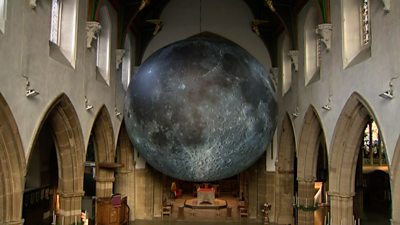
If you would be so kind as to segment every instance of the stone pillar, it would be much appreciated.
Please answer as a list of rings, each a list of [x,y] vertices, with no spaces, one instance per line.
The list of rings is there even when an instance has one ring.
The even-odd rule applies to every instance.
[[[298,225],[314,225],[314,211],[309,208],[314,206],[314,179],[300,179],[298,182],[298,204],[297,209],[298,221]]]
[[[354,193],[350,194],[346,194],[331,192],[329,192],[330,202],[331,217],[332,221],[331,225],[344,225],[353,224],[353,201]]]
[[[396,221],[392,220],[391,223],[391,225],[400,225],[400,221]]]
[[[73,192],[71,193],[61,193],[59,194],[60,206],[60,216],[59,221],[63,221],[62,223],[66,225],[69,225],[75,222],[75,221],[79,222],[80,221],[82,196],[84,196],[84,192]]]
[[[157,171],[156,173],[154,170],[153,175],[154,173],[153,180],[154,178],[153,190],[154,194],[153,195],[153,216],[156,217],[161,217],[162,210],[163,192],[163,188],[162,175]]]
[[[135,169],[135,180],[136,178],[135,185],[135,219],[143,219],[147,220],[152,219],[153,213],[153,176],[149,168],[144,169]]]
[[[130,170],[122,169],[116,174],[115,180],[116,186],[115,184],[116,191],[117,193],[121,193],[123,196],[127,196],[127,203],[130,209],[129,218],[130,222],[135,220],[135,191],[135,174],[134,170]]]
[[[293,217],[293,205],[294,183],[293,171],[277,171],[276,180],[277,178],[276,184],[277,184],[275,188],[276,192],[276,214],[277,218],[276,223],[281,224],[294,224]]]
[[[258,204],[259,206],[257,197],[258,193],[258,172],[257,167],[258,166],[254,165],[248,170],[249,180],[249,184],[248,189],[249,187],[248,194],[248,208],[249,218],[253,219],[257,219]]]
[[[96,177],[96,196],[99,197],[111,197],[113,193],[113,187],[114,177]]]
[[[266,172],[266,198],[268,203],[272,204],[271,210],[269,216],[270,214],[270,222],[275,223],[276,221],[276,206],[277,202],[275,200],[276,197],[274,193],[275,193],[275,172]]]

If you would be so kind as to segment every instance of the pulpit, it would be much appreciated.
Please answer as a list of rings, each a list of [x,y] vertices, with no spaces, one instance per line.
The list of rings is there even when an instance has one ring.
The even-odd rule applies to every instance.
[[[97,210],[96,215],[97,225],[129,225],[129,209],[127,203],[127,197],[122,197],[119,195],[114,195],[113,197],[109,197],[99,198],[96,199]]]

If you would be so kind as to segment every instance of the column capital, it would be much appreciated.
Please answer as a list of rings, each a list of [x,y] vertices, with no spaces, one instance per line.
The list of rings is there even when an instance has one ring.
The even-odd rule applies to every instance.
[[[300,184],[300,182],[305,183],[314,183],[316,179],[315,177],[303,177],[305,178],[301,177],[298,177],[297,180]]]
[[[60,196],[61,197],[66,198],[79,197],[83,197],[84,195],[84,191],[78,191],[76,192],[58,192]]]
[[[328,194],[330,197],[337,198],[353,198],[355,196],[355,192],[349,193],[345,193],[333,192],[329,191]]]
[[[107,183],[111,182],[111,183],[115,181],[115,178],[113,177],[97,177],[95,178],[96,182]]]

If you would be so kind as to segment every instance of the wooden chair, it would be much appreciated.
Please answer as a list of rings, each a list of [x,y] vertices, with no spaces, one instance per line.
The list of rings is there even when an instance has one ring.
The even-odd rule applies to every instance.
[[[247,207],[243,207],[241,208],[240,208],[239,212],[240,218],[245,217],[247,218],[248,216],[248,212]]]
[[[172,212],[172,206],[166,205],[162,207],[162,217],[167,216],[171,216]]]

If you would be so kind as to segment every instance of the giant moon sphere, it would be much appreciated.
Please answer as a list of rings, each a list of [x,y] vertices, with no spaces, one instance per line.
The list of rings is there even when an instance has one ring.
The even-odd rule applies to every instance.
[[[173,43],[159,50],[150,56],[142,65],[135,75],[128,89],[125,100],[124,113],[124,119],[129,136],[135,148],[151,166],[163,173],[172,177],[188,181],[214,181],[235,175],[249,167],[262,155],[272,138],[276,125],[277,106],[276,97],[270,80],[263,66],[251,55],[244,49],[232,42],[222,38],[197,36]]]

